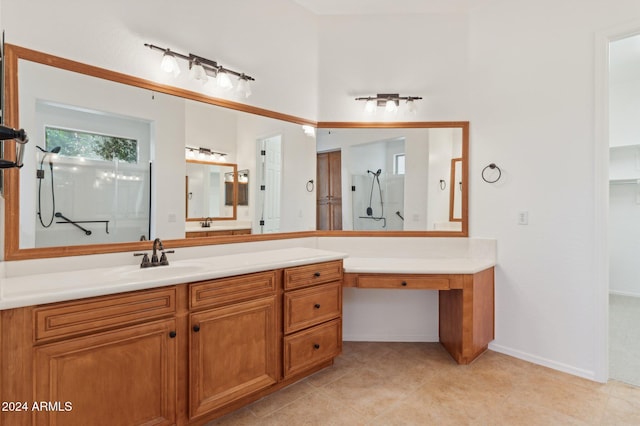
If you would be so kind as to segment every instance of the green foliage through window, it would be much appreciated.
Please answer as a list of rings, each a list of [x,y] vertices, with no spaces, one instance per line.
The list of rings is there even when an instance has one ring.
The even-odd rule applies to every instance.
[[[108,161],[118,160],[134,164],[138,162],[138,145],[137,140],[79,131],[49,127],[45,127],[45,145],[48,151],[56,147],[61,146],[60,155],[72,157],[82,157],[88,159]]]

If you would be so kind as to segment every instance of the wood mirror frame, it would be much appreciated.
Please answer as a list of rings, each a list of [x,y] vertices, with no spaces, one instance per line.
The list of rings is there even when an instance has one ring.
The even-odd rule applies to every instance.
[[[225,189],[220,192],[220,206],[231,206],[232,210],[232,214],[229,216],[205,216],[201,217],[195,216],[189,217],[190,186],[188,169],[185,178],[185,220],[188,222],[201,222],[207,220],[213,220],[220,221],[237,219],[237,208],[238,202],[237,198],[238,188],[237,190],[238,184],[236,176],[238,175],[237,164],[198,160],[190,159],[186,159],[187,166],[188,168],[188,164],[195,164],[205,166],[211,166],[228,167],[231,171],[225,173],[231,173],[234,177],[231,188],[231,192],[232,196],[231,203],[227,204],[226,183],[223,179],[222,183]],[[225,172],[221,176],[224,179]]]
[[[462,129],[462,158],[467,159],[462,166],[462,181],[468,182],[469,122],[388,122],[382,123],[360,122],[317,122],[252,106],[214,97],[120,73],[9,44],[5,44],[5,85],[4,89],[5,103],[5,125],[19,129],[18,76],[18,61],[21,59],[111,81],[230,109],[302,125],[308,125],[319,128],[435,128],[457,127]],[[144,250],[149,248],[151,242],[135,242],[35,248],[20,248],[19,235],[19,184],[20,169],[4,169],[5,204],[5,219],[4,261],[59,257]],[[317,236],[364,236],[387,237],[409,236],[420,237],[468,237],[468,183],[463,185],[462,207],[462,231],[306,231],[282,233],[211,237],[166,240],[167,246],[172,248],[215,244],[283,239]],[[5,151],[10,161],[15,142],[5,140]]]

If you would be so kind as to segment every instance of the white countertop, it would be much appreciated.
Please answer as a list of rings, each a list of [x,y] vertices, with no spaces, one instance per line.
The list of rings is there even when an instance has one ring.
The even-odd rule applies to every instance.
[[[371,257],[349,257],[344,260],[344,272],[349,273],[387,273],[424,274],[473,274],[495,266],[495,261],[488,259],[456,258],[417,258]]]
[[[342,259],[348,255],[339,252],[298,247],[201,258],[171,262],[170,265],[142,269],[137,265],[89,269],[74,271],[38,274],[0,279],[0,309],[6,309],[124,292],[231,276]]]

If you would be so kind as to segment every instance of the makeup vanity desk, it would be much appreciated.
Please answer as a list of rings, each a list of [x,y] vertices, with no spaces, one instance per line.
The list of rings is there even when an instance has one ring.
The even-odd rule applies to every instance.
[[[439,294],[439,338],[442,345],[459,364],[469,364],[488,349],[488,343],[494,339],[494,263],[489,260],[476,259],[372,258],[349,257],[344,260],[343,286],[367,289],[437,290]]]

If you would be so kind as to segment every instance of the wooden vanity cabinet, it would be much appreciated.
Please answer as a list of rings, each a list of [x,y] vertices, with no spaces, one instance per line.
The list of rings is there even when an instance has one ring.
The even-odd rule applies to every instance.
[[[240,235],[246,235],[251,234],[251,228],[241,229],[218,230],[212,231],[194,231],[186,232],[185,235],[186,238],[198,238],[219,236]]]
[[[332,359],[342,352],[342,327],[341,323],[342,305],[342,260],[320,264],[289,268],[284,271],[284,328],[283,353],[284,377],[290,377]]]
[[[331,364],[342,348],[341,322],[342,306],[342,261],[335,261],[105,296],[0,311],[0,398],[4,401],[29,402],[29,412],[0,412],[0,425],[22,426],[35,425],[201,425],[297,381]],[[45,410],[33,412],[31,404],[42,401],[48,404]]]
[[[170,425],[176,423],[177,388],[176,383],[177,354],[176,309],[176,288],[165,288],[2,311],[3,346],[1,350],[3,370],[1,382],[3,401],[21,401],[29,405],[26,412],[2,412],[2,423],[8,425],[88,425],[141,424]]]
[[[35,348],[35,401],[44,401],[59,404],[53,411],[34,411],[36,425],[106,425],[136,425],[140,424],[171,425],[176,422],[176,343],[174,318],[157,322],[149,323],[39,346]]]
[[[277,295],[277,275],[275,271],[214,280],[190,285],[190,309],[202,309],[190,315],[189,366],[189,392],[190,396],[189,413],[190,418],[196,418],[275,384],[279,379],[279,305]]]

